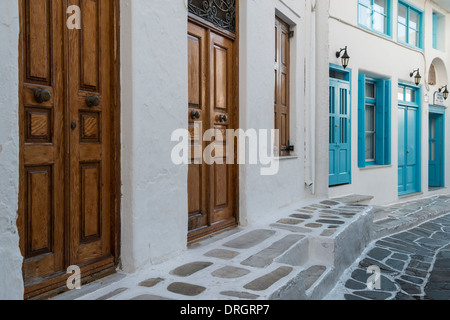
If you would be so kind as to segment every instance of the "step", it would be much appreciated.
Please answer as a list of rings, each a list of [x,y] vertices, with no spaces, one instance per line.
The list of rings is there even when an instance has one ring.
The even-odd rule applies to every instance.
[[[332,199],[332,200],[347,204],[364,205],[369,205],[371,200],[375,197],[368,195],[364,195],[352,194],[354,195],[349,195]]]
[[[440,196],[435,196],[431,198],[422,199],[406,203],[400,203],[386,208],[383,214],[386,217],[376,220],[374,218],[373,235],[374,239],[378,239],[397,233],[413,228],[426,221],[440,216],[450,212],[450,206],[446,205],[441,205],[435,200],[439,200]],[[379,218],[382,215],[377,214]]]

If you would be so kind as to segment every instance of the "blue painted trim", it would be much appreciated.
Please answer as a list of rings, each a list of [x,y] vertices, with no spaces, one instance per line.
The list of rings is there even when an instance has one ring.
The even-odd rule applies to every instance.
[[[438,114],[445,114],[446,108],[447,107],[440,106],[430,105],[429,108],[429,113]]]
[[[398,42],[405,45],[423,52],[424,50],[424,10],[421,9],[412,4],[409,3],[403,0],[399,0],[397,4],[405,6],[407,8],[407,12],[406,39],[407,39],[406,43],[398,39],[398,24],[399,26],[398,17],[398,10],[397,13],[397,42]],[[420,21],[419,22],[419,45],[417,46],[412,45],[408,43],[409,41],[409,20],[410,10],[412,10],[416,12],[419,16]]]
[[[433,30],[432,34],[433,42],[432,47],[435,49],[437,49],[437,27],[438,17],[436,13],[434,11],[432,14],[433,22],[432,26]]]
[[[363,169],[366,165],[365,152],[365,87],[366,77],[363,73],[358,76],[358,167]]]
[[[417,151],[416,154],[417,165],[416,180],[416,188],[413,190],[405,192],[399,192],[399,195],[404,195],[412,193],[419,192],[422,190],[421,177],[422,169],[421,164],[422,166],[422,161],[421,157],[422,151],[421,139],[422,129],[421,107],[422,103],[422,90],[420,86],[416,86],[399,82],[399,86],[403,86],[413,88],[416,90],[416,104],[413,104],[402,101],[398,101],[398,107],[409,108],[417,108],[416,129],[417,129],[416,142]]]
[[[372,165],[387,165],[391,164],[391,99],[392,85],[390,80],[383,80],[370,78],[361,73],[358,77],[358,140],[358,167],[361,168]],[[375,161],[366,161],[365,148],[365,136],[366,132],[365,127],[365,108],[367,103],[376,105],[376,129],[376,141],[375,143],[376,149],[375,153],[376,157]],[[366,98],[365,87],[368,82],[373,83],[376,87],[376,95],[375,99],[371,98]]]
[[[348,162],[350,174],[349,180],[347,184],[352,184],[352,176],[353,178],[352,169],[352,138],[351,140],[352,134],[352,78],[352,68],[347,67],[345,70],[340,64],[329,63],[329,69],[332,70],[344,73],[345,75],[345,80],[333,79],[329,79],[329,84],[333,81],[340,83],[348,84],[349,92],[348,106],[349,118],[348,135],[349,133],[349,153]],[[330,187],[335,185],[330,184]]]
[[[386,33],[383,33],[373,29],[373,0],[371,0],[371,7],[369,8],[366,6],[362,4],[361,5],[359,0],[358,0],[357,7],[357,16],[358,26],[364,29],[387,38],[392,39],[392,34],[393,26],[392,28],[393,21],[392,17],[393,7],[393,0],[387,0],[387,4],[386,9],[387,10],[386,17],[387,20],[386,25]],[[371,10],[371,27],[366,26],[360,23],[359,19],[360,13],[359,15],[360,7],[361,6],[363,6]]]

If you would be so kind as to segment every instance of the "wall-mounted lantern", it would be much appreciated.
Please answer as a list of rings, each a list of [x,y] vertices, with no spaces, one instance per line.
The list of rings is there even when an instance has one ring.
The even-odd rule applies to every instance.
[[[415,83],[418,86],[420,83],[422,78],[420,74],[419,69],[418,69],[414,70],[414,71],[410,73],[410,77],[413,77],[414,76]],[[414,74],[415,74],[416,74],[415,77]]]
[[[339,49],[341,50],[336,52],[336,57],[341,59],[342,65],[345,70],[348,67],[349,63],[350,57],[347,52],[347,45],[345,48],[341,49]],[[341,54],[344,50],[344,53],[341,58],[341,55]]]
[[[447,85],[439,89],[439,92],[443,94],[444,99],[447,100],[449,95],[449,92],[447,88]]]

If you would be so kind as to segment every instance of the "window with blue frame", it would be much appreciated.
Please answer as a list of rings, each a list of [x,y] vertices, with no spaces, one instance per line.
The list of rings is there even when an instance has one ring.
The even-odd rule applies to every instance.
[[[362,73],[359,78],[358,115],[358,166],[362,168],[373,165],[391,165],[391,81],[370,78]]]
[[[435,11],[433,11],[433,26],[432,24],[433,32],[433,39],[432,37],[433,42],[432,44],[434,49],[445,51],[445,15],[442,14]]]
[[[359,25],[377,32],[383,34],[390,36],[391,35],[390,28],[390,4],[391,0],[359,0],[358,5],[358,21]]]
[[[403,2],[398,2],[398,41],[409,45],[415,47],[419,48],[423,48],[422,39],[422,25],[423,13],[420,11]]]

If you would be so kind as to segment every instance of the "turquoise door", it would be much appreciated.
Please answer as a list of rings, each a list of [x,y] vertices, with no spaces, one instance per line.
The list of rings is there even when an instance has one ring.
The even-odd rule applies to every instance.
[[[334,79],[330,79],[329,123],[329,185],[333,186],[351,183],[351,134],[350,129],[351,125],[350,120],[350,86],[348,82]]]
[[[429,187],[444,187],[444,176],[443,172],[444,156],[444,127],[443,129],[444,122],[444,116],[441,114],[429,114],[429,166],[428,164],[429,171]]]
[[[399,131],[398,142],[398,155],[399,159],[398,164],[398,187],[399,195],[403,195],[421,191],[420,190],[420,152],[419,148],[420,144],[419,109],[420,108],[403,106],[399,105],[399,115],[398,119],[399,123],[398,127]]]

